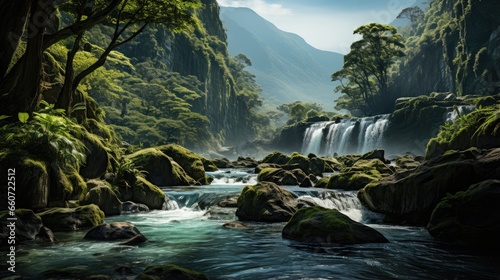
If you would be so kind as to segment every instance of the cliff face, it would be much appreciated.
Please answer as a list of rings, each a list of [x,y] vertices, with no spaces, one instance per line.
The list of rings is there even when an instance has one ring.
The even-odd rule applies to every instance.
[[[491,94],[498,90],[499,83],[500,23],[500,2],[495,0],[435,0],[430,5],[423,20],[412,32],[407,41],[408,52],[392,87],[393,94],[411,96],[426,95],[432,92],[454,92],[459,96],[469,94]]]
[[[201,82],[201,89],[204,95],[200,101],[193,105],[192,110],[208,117],[210,121],[210,130],[227,144],[233,145],[253,135],[245,116],[248,112],[247,106],[238,96],[238,90],[233,77],[228,67],[228,59],[229,55],[227,49],[226,34],[219,16],[219,7],[215,0],[203,0],[204,8],[199,12],[198,16],[204,26],[204,30],[197,29],[194,34],[183,34],[175,35],[172,39],[172,52],[170,64],[171,70],[184,76],[193,75]]]
[[[169,130],[173,123],[184,117],[181,127],[176,126],[175,130],[185,131],[195,127],[208,126],[208,133],[200,133],[189,141],[176,142],[188,146],[199,147],[199,142],[210,142],[214,140],[223,145],[236,145],[245,139],[251,139],[255,134],[255,130],[250,121],[255,114],[254,106],[259,94],[257,90],[249,89],[248,85],[236,81],[238,76],[242,76],[246,71],[228,54],[225,30],[219,17],[219,7],[216,0],[202,0],[203,8],[199,9],[196,14],[198,25],[189,32],[179,33],[173,33],[159,26],[151,27],[138,37],[135,43],[130,44],[121,49],[135,64],[140,78],[148,84],[160,84],[170,95],[170,101],[165,100],[165,95],[154,94],[149,100],[144,100],[144,96],[149,95],[143,90],[136,92],[130,99],[141,98],[141,105],[134,105],[142,112],[150,112],[158,109],[154,114],[159,115],[167,119]],[[181,102],[188,103],[186,107],[179,109]],[[167,135],[168,138],[180,138],[177,136]],[[172,114],[164,113],[168,111],[176,111]],[[115,124],[119,121],[110,121]]]

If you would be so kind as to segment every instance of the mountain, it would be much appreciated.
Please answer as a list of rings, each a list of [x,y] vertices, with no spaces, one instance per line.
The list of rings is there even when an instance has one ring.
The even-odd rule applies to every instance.
[[[331,82],[331,74],[343,67],[343,55],[337,53],[319,50],[311,46],[302,38],[295,34],[282,31],[250,9],[244,8],[221,7],[220,16],[227,31],[229,53],[234,56],[241,53],[245,54],[252,62],[252,66],[246,69],[256,76],[256,81],[262,88],[262,96],[266,104],[276,107],[278,105],[295,101],[312,102],[322,104],[325,109],[333,110],[334,102],[338,95],[334,93],[335,84]]]

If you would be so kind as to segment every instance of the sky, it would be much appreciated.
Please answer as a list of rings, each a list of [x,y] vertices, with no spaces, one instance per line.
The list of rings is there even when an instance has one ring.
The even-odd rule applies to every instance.
[[[282,30],[298,34],[314,47],[318,49],[338,52],[344,54],[348,53],[351,43],[360,38],[352,34],[356,27],[372,22],[391,23],[404,8],[412,6],[416,0],[280,0],[217,0],[220,6],[239,7],[246,7],[250,8]]]

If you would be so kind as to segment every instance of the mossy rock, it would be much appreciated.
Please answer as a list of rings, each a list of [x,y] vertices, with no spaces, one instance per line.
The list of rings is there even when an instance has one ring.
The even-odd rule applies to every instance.
[[[152,183],[159,186],[185,186],[192,185],[196,183],[194,179],[187,175],[183,168],[171,158],[156,148],[149,148],[140,150],[126,157],[133,163],[136,168],[145,170],[147,172],[146,179]]]
[[[81,205],[85,205],[94,204],[98,206],[102,210],[106,216],[116,215],[120,215],[122,210],[122,203],[118,197],[112,189],[103,183],[97,186],[90,189],[81,203]]]
[[[10,223],[8,218],[16,218],[15,225],[15,234],[16,242],[19,242],[29,240],[35,240],[39,234],[43,226],[41,218],[35,214],[32,210],[28,209],[16,209],[14,212],[14,216],[10,216],[10,211],[6,210],[0,212],[0,226],[2,227],[2,231],[0,231],[0,240],[2,245],[7,245],[7,241],[9,236],[9,232],[7,227]]]
[[[454,193],[467,190],[470,185],[492,178],[500,177],[500,148],[489,150],[480,150],[473,148],[468,150],[452,152],[432,160],[422,163],[417,169],[410,171],[404,171],[385,177],[381,180],[369,184],[357,193],[360,200],[373,211],[383,213],[395,222],[403,222],[414,225],[427,225],[432,212],[438,203],[444,198],[447,193]]]
[[[482,149],[486,149],[500,147],[500,105],[496,105],[489,107],[483,108],[470,113],[459,118],[454,122],[441,127],[439,134],[428,142],[425,157],[427,159],[435,158],[450,150],[463,150],[472,147],[477,147]]]
[[[427,228],[433,237],[438,240],[455,244],[461,246],[465,246],[475,250],[497,254],[500,247],[498,240],[500,233],[500,216],[492,213],[500,213],[500,180],[487,180],[471,186],[466,191],[460,192],[446,197],[437,205],[432,214]]]
[[[260,182],[254,186],[245,186],[242,191],[238,199],[238,207],[236,214],[241,221],[281,222],[287,222],[297,209],[297,202],[295,197],[292,193],[273,183],[269,182]]]
[[[188,280],[208,280],[209,278],[205,275],[196,271],[182,267],[172,264],[166,264],[164,265],[160,265],[147,267],[144,272],[137,276],[136,280],[158,280],[165,279]]]
[[[211,160],[208,159],[204,157],[201,157],[202,163],[203,161],[204,168],[206,172],[211,172],[218,171],[219,169],[215,163]]]
[[[354,190],[359,190],[363,188],[368,184],[379,180],[384,177],[376,170],[370,170],[366,172],[354,171],[346,172],[332,175],[329,179],[326,188],[331,189]]]
[[[374,229],[354,221],[337,210],[315,206],[301,209],[297,211],[283,229],[282,234],[283,238],[289,239],[317,246],[336,246],[367,243],[384,243],[389,241],[384,236]]]
[[[333,172],[342,170],[342,169],[346,167],[340,161],[335,158],[321,158],[325,163],[324,169],[325,168],[324,172],[326,172],[333,173]]]
[[[326,164],[324,160],[320,158],[314,157],[313,157],[309,159],[310,163],[310,170],[313,175],[318,176],[323,176],[323,174],[325,171],[325,166]]]
[[[258,182],[265,181],[274,183],[278,185],[299,185],[306,176],[302,171],[302,180],[298,179],[295,173],[299,174],[296,172],[286,170],[279,168],[264,168],[259,173],[257,178]]]
[[[287,163],[290,159],[290,157],[280,152],[276,151],[268,155],[262,160],[261,159],[261,163],[266,163],[277,164],[282,165]]]
[[[81,167],[79,171],[83,178],[90,179],[98,178],[104,175],[110,163],[110,158],[108,154],[108,149],[103,142],[97,135],[89,133],[84,133],[84,139],[81,140],[85,144],[87,153],[86,163]]]
[[[67,200],[71,200],[71,195],[74,190],[73,185],[67,174],[60,168],[54,164],[52,164],[49,169],[49,179],[50,185],[48,201],[47,207],[67,207]]]
[[[47,207],[49,199],[50,184],[49,177],[49,170],[46,163],[38,159],[31,158],[20,151],[6,151],[4,152],[0,152],[0,168],[5,171],[6,176],[7,174],[7,170],[15,168],[16,179],[16,207],[20,208],[39,209]],[[7,179],[6,181],[1,182],[2,186],[0,189],[0,199],[2,200],[1,209],[6,209],[7,205],[6,203],[8,196]]]
[[[318,180],[319,181],[315,183],[314,187],[317,188],[328,188],[328,185],[330,178],[326,177],[327,178],[322,178]]]
[[[421,165],[421,161],[417,160],[414,156],[410,155],[403,155],[405,156],[400,156],[395,159],[395,162],[396,166],[401,168],[404,169],[410,170],[415,169]]]
[[[381,174],[386,175],[390,175],[395,173],[395,169],[394,167],[389,165],[378,159],[359,159],[353,164],[351,168],[345,169],[345,171],[356,171],[365,173],[369,173],[373,171],[376,171]]]
[[[291,156],[290,160],[285,164],[290,165],[298,165],[299,168],[306,173],[309,174],[309,167],[310,165],[309,158],[301,154],[297,153],[293,153]]]
[[[73,189],[73,191],[68,198],[70,200],[76,200],[80,201],[84,199],[87,192],[87,185],[85,181],[81,175],[75,169],[71,169],[73,170],[68,174],[67,173],[67,178]]]
[[[361,158],[361,155],[359,154],[347,154],[349,155],[344,155],[336,157],[335,158],[337,161],[341,163],[344,167],[345,168],[350,167]]]
[[[150,209],[162,209],[164,203],[166,198],[165,194],[160,188],[153,184],[143,177],[137,176],[137,179],[133,186],[132,197],[132,201],[146,205]]]
[[[70,231],[89,228],[102,224],[104,220],[104,212],[100,210],[97,205],[92,204],[90,205],[82,206],[75,208],[52,208],[38,214],[42,219],[44,225],[54,231]]]
[[[360,159],[365,160],[377,159],[384,163],[389,163],[391,162],[386,159],[385,158],[385,151],[382,149],[377,149],[366,153],[362,155]]]
[[[209,166],[211,170],[217,169],[213,163],[211,165],[208,160],[196,154],[190,150],[179,145],[174,144],[170,144],[157,147],[157,149],[164,153],[166,155],[170,157],[181,166],[188,175],[199,183],[203,185],[210,184],[206,181],[205,174],[205,165]]]

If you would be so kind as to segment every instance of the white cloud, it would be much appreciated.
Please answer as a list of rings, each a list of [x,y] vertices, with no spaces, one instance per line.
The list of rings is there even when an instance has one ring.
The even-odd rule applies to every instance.
[[[286,16],[292,14],[292,10],[284,7],[282,4],[275,4],[267,3],[263,0],[217,0],[219,5],[229,7],[247,7],[253,10],[263,17]]]

